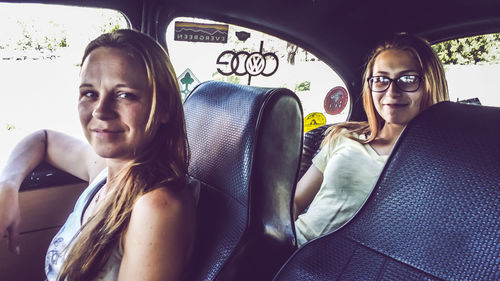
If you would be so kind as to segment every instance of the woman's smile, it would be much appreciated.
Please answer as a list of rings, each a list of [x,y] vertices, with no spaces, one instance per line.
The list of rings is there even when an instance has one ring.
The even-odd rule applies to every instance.
[[[95,135],[97,137],[101,139],[111,140],[116,138],[120,136],[120,135],[124,133],[124,130],[114,129],[91,129],[91,133],[92,131]]]
[[[406,107],[409,105],[406,103],[388,103],[383,105],[391,109],[401,109]]]

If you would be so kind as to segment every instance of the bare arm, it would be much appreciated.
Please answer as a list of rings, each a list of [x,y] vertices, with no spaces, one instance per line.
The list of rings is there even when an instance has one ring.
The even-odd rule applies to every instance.
[[[59,132],[47,130],[47,152],[44,160],[57,168],[67,172],[85,181],[92,181],[98,173],[102,171],[105,167],[105,160],[97,155],[88,143],[73,137]]]
[[[9,247],[11,251],[19,254],[19,227],[21,220],[19,207],[18,190],[23,180],[44,158],[46,143],[45,131],[40,131],[32,134],[25,138],[15,147],[8,160],[5,168],[0,176],[0,233],[1,237],[8,234],[9,238]]]
[[[294,199],[294,219],[295,221],[298,217],[312,201],[316,195],[320,188],[323,180],[323,175],[320,170],[313,165],[311,165],[304,175],[299,181],[296,188]]]
[[[49,130],[40,130],[29,135],[21,140],[16,146],[10,155],[6,165],[0,176],[0,183],[7,183],[18,188],[24,179],[36,166],[45,161],[58,168],[86,181],[91,180],[98,172],[104,168],[105,164],[104,160],[95,154],[92,148],[85,142],[65,134]]]
[[[32,171],[44,158],[46,143],[45,131],[38,131],[26,137],[19,142],[10,155],[5,168],[0,176],[0,182],[7,184],[10,186],[19,186],[30,171]]]
[[[10,155],[6,165],[0,176],[0,236],[9,235],[9,244],[11,251],[18,252],[19,227],[21,219],[19,207],[18,191],[21,184],[25,177],[38,165],[43,161],[46,161],[58,168],[68,172],[87,181],[97,173],[98,167],[104,168],[104,161],[97,156],[89,145],[82,141],[64,134],[46,130],[42,130],[33,133],[22,139],[16,146]]]
[[[124,240],[124,254],[119,272],[119,281],[134,280],[153,281],[180,280],[191,254],[194,243],[195,231],[195,205],[193,195],[187,189],[174,195],[164,188],[160,188],[144,195],[135,203],[129,225]]]

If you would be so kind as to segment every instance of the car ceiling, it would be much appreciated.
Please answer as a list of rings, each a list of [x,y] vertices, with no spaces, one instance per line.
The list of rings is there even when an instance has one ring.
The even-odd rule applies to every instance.
[[[406,32],[423,36],[432,43],[463,36],[495,32],[500,32],[500,0],[409,0],[405,1],[395,0],[254,0],[247,1],[237,0],[48,0],[46,1],[2,1],[9,2],[46,3],[113,8],[122,11],[129,19],[134,27],[149,33],[165,43],[163,37],[157,34],[164,34],[167,23],[177,16],[193,16],[228,22],[260,30],[297,44],[313,53],[334,68],[344,80],[353,96],[360,93],[361,74],[367,53],[378,41],[396,32]],[[354,103],[352,119],[363,119],[360,103]]]

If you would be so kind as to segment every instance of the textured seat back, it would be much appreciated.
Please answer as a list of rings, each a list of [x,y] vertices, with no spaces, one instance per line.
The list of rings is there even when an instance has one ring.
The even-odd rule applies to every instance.
[[[321,144],[325,136],[326,130],[333,124],[327,124],[314,129],[309,131],[304,134],[302,154],[300,166],[299,173],[297,180],[300,180],[302,177],[312,164],[312,160],[319,152],[321,148]]]
[[[198,236],[192,264],[188,270],[187,280],[270,280],[284,262],[297,247],[291,219],[291,202],[299,165],[302,140],[302,110],[296,94],[286,89],[271,89],[237,85],[221,82],[208,82],[197,86],[184,103],[188,136],[191,153],[189,175],[201,182],[201,189],[198,210]]]
[[[425,111],[409,124],[398,141],[372,193],[357,215],[341,229],[312,241],[297,251],[280,271],[274,280],[500,280],[500,272],[500,108],[474,106],[444,102],[436,105]]]

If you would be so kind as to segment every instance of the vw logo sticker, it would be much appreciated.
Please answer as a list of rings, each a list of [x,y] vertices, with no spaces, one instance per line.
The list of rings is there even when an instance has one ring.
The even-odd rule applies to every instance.
[[[265,67],[266,63],[265,58],[261,53],[255,52],[254,52],[247,57],[245,61],[245,68],[248,75],[252,76],[256,76],[262,73]]]
[[[218,57],[216,63],[217,65],[226,66],[222,68],[218,67],[217,70],[221,75],[228,76],[233,74],[239,76],[248,75],[248,85],[250,85],[251,77],[261,75],[267,77],[271,76],[277,71],[279,64],[278,58],[275,53],[270,52],[266,53],[263,53],[263,41],[261,41],[259,52],[255,52],[251,53],[244,51],[235,52],[231,50],[223,51]]]

